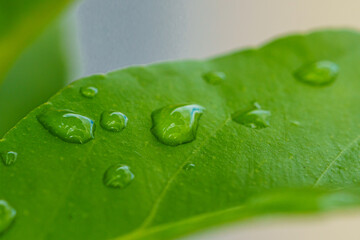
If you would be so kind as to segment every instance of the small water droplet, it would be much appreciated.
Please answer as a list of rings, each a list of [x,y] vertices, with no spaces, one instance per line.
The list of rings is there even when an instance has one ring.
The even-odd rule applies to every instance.
[[[194,169],[195,168],[195,164],[191,163],[186,164],[183,168],[185,171],[190,171]]]
[[[324,60],[326,61],[319,61],[309,64],[307,64],[303,66],[294,73],[294,75],[299,81],[312,85],[318,85],[316,86],[326,85],[334,81],[338,75],[339,73],[339,67],[336,63],[329,61]]]
[[[124,114],[120,112],[110,111],[104,111],[101,116],[100,125],[105,129],[109,131],[118,132],[119,132],[125,128],[127,124],[128,119]]]
[[[37,116],[38,121],[42,124],[44,128],[48,130],[52,134],[58,137],[64,141],[72,143],[78,143],[80,144],[88,142],[94,138],[94,131],[95,127],[94,125],[94,121],[89,118],[73,112],[69,110],[58,110],[48,109],[48,110]]]
[[[15,218],[16,214],[16,210],[7,203],[7,201],[3,200],[0,199],[0,234],[4,232],[11,224]]]
[[[223,82],[226,78],[226,74],[222,72],[215,71],[211,71],[203,75],[203,79],[208,83],[213,85],[217,85]]]
[[[123,164],[117,164],[110,166],[106,171],[104,175],[103,181],[106,186],[115,188],[119,188],[121,189],[126,187],[133,181],[135,177],[128,166]]]
[[[196,134],[199,120],[204,110],[203,107],[195,104],[191,105],[181,104],[183,105],[172,105],[156,110],[152,114],[152,119],[153,125],[151,131],[156,138],[161,142],[167,145],[175,146],[180,144],[187,143],[192,141],[196,138]]]
[[[254,103],[252,107],[245,110],[239,111],[232,114],[232,119],[236,122],[250,128],[256,129],[260,129],[265,128],[270,126],[269,119],[271,115],[270,111],[265,110],[261,109],[261,107],[258,103]]]
[[[83,96],[88,98],[92,98],[96,96],[98,92],[98,89],[94,87],[90,86],[86,86],[88,87],[82,87],[80,88],[80,92]]]
[[[12,151],[8,151],[10,152],[5,152],[1,153],[1,157],[2,159],[4,164],[8,166],[11,165],[16,162],[17,158],[17,153]]]

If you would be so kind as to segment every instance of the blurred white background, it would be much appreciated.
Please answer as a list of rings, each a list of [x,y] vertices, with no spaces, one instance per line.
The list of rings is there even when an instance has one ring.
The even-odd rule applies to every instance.
[[[293,32],[306,31],[319,28],[332,28],[337,27],[360,28],[360,1],[355,0],[217,0],[84,0],[78,8],[78,17],[82,58],[82,62],[84,66],[84,75],[114,70],[126,66],[136,64],[143,64],[172,59],[195,58],[201,58],[210,56],[246,46],[256,46],[280,35],[287,34]]]
[[[171,59],[198,58],[208,57],[244,47],[256,46],[278,36],[294,32],[314,30],[320,28],[335,28],[342,27],[360,29],[360,0],[203,0],[86,0],[79,5],[77,12],[81,55],[81,61],[83,65],[83,75],[106,72],[134,64],[144,64]],[[342,239],[352,240],[360,239],[360,214],[346,214],[340,216],[336,214],[325,217],[317,217],[313,219],[288,220],[262,221],[258,223],[215,229],[186,238],[190,240],[198,239],[209,240],[221,239],[225,240],[234,239],[258,240],[269,239],[283,240],[294,239],[325,239],[329,240]]]
[[[351,213],[348,211],[345,213],[335,213],[313,216],[302,216],[286,218],[269,218],[241,224],[242,223],[236,223],[228,226],[207,230],[182,239],[183,240],[268,240],[351,240],[360,240],[360,232],[359,227],[360,221],[359,212]]]

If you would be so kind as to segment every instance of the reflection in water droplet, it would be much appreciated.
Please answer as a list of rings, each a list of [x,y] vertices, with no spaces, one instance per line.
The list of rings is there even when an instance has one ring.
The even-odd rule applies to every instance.
[[[203,79],[208,83],[213,85],[217,85],[223,82],[226,78],[226,74],[222,72],[215,71],[211,71],[203,75]]]
[[[83,96],[88,98],[92,98],[96,96],[98,92],[98,89],[94,87],[90,86],[86,86],[88,87],[81,87],[80,92]]]
[[[8,228],[15,218],[16,214],[16,210],[12,207],[4,200],[1,200],[0,198],[0,234],[2,233]]]
[[[269,119],[271,115],[270,111],[264,110],[262,110],[260,105],[258,103],[254,103],[254,106],[248,109],[236,112],[232,115],[232,119],[236,122],[241,124],[247,127],[255,129],[260,129],[265,128],[270,126]]]
[[[126,187],[133,181],[135,176],[134,175],[130,170],[130,169],[127,165],[119,164],[115,164],[107,169],[104,175],[103,181],[106,186],[115,188],[119,188],[121,189]]]
[[[49,109],[41,114],[37,116],[38,121],[42,124],[45,129],[46,129],[52,134],[67,142],[74,143],[86,143],[94,138],[94,121],[84,116],[80,115],[68,110],[57,110]]]
[[[303,66],[294,73],[294,75],[299,81],[312,85],[319,85],[317,86],[329,84],[334,81],[338,75],[339,71],[339,68],[337,64],[333,62],[329,61],[320,61],[309,64]]]
[[[189,171],[194,169],[195,168],[195,164],[191,163],[186,164],[183,168],[184,170]]]
[[[104,111],[101,116],[101,118],[100,123],[103,128],[109,131],[118,132],[122,130],[126,127],[128,119],[124,114],[120,112],[108,111]]]
[[[1,157],[3,161],[4,164],[9,166],[10,165],[11,165],[16,162],[17,158],[17,153],[12,151],[7,152],[1,153]]]
[[[180,144],[187,143],[192,141],[196,138],[196,134],[199,120],[204,110],[203,107],[195,104],[189,105],[181,104],[183,105],[172,105],[156,110],[152,114],[152,120],[153,124],[151,130],[154,136],[161,142],[167,145],[175,146]]]

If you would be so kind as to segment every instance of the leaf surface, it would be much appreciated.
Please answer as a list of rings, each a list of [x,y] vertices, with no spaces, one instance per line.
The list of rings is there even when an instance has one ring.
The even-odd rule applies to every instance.
[[[0,145],[0,151],[16,151],[19,155],[14,165],[0,167],[0,198],[7,200],[18,212],[15,223],[3,234],[6,239],[171,239],[201,229],[231,221],[244,220],[261,215],[317,212],[359,205],[360,158],[359,154],[360,114],[360,70],[359,33],[345,30],[315,32],[307,35],[294,35],[274,41],[258,49],[250,49],[203,61],[187,61],[164,63],[142,67],[133,67],[102,75],[91,76],[72,83],[26,117],[7,133]],[[151,114],[154,110],[173,104],[198,104],[206,108],[199,122],[196,140],[176,146],[168,146],[158,141],[150,131],[152,125]],[[48,108],[72,110],[95,121],[95,138],[84,144],[68,143],[52,135],[37,121],[37,116]],[[305,64],[322,60],[333,61],[341,69],[336,80],[327,86],[314,86],[298,81],[293,73]],[[232,114],[248,107],[255,101],[272,114],[267,128],[252,129],[232,120]],[[109,167],[119,163],[129,166],[134,176],[133,182],[124,189],[111,188],[103,184],[103,174]],[[109,110],[123,112],[128,118],[127,126],[122,132],[110,132],[100,126],[101,113]],[[211,71],[226,73],[226,79],[218,85],[209,84],[202,76]],[[80,87],[97,87],[98,93],[93,99],[80,95]],[[189,171],[183,170],[189,162],[196,166]]]

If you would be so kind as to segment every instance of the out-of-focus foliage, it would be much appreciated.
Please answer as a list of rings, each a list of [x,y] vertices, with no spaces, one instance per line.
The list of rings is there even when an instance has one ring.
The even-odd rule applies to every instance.
[[[62,17],[58,16],[72,0],[34,0],[30,1],[24,0],[0,0],[0,117],[0,137],[29,111],[36,106],[42,103],[65,84],[69,79],[69,73],[72,72],[74,62],[70,56],[70,46],[66,46],[69,40],[73,40],[71,34],[69,20],[72,18],[66,14]],[[55,20],[56,17],[60,18]]]
[[[16,58],[29,43],[36,38],[37,35],[73,0],[0,0],[0,81],[5,75],[5,74],[9,69]]]
[[[7,74],[0,88],[0,137],[13,126],[33,108],[47,100],[53,94],[67,83],[74,69],[72,65],[74,61],[70,52],[69,46],[66,46],[68,40],[72,40],[72,34],[69,30],[69,21],[71,18],[67,17],[53,23],[21,54]]]

